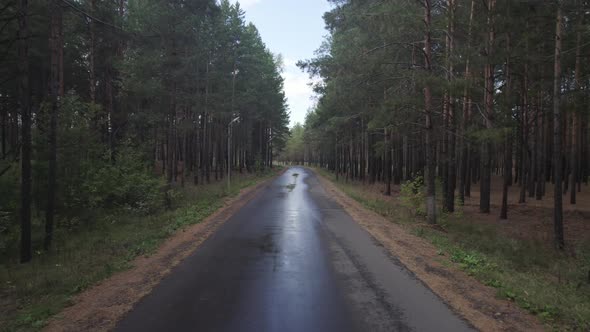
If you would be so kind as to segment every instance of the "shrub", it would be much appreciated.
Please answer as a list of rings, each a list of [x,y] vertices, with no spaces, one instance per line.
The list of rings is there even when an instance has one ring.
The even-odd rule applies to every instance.
[[[424,181],[422,177],[416,177],[415,179],[407,181],[407,182],[401,185],[401,191],[400,198],[402,206],[403,206],[409,210],[414,214],[418,216],[426,216],[425,202]]]
[[[117,154],[114,162],[107,161],[86,163],[82,182],[76,187],[71,188],[71,192],[76,192],[75,204],[80,207],[86,205],[93,208],[102,208],[107,209],[122,208],[141,213],[150,213],[162,207],[164,202],[164,195],[161,189],[163,185],[162,180],[153,176],[139,154],[129,147],[121,147]]]

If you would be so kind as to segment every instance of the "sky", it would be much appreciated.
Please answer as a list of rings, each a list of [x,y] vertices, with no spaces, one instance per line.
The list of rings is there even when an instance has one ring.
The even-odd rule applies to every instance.
[[[238,1],[246,14],[246,20],[256,25],[264,42],[271,51],[276,54],[282,54],[284,61],[285,92],[288,102],[291,115],[291,127],[297,122],[304,123],[306,112],[314,105],[312,88],[308,85],[311,81],[307,73],[302,72],[296,65],[297,61],[313,58],[315,50],[319,48],[327,32],[322,17],[324,12],[328,11],[331,5],[325,0],[232,0],[232,2]]]

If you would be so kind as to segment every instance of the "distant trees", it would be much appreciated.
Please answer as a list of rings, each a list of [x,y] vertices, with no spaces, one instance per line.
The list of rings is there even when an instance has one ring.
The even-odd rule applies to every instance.
[[[304,140],[304,128],[302,124],[296,123],[290,131],[290,136],[288,140],[284,150],[280,156],[279,155],[279,160],[285,162],[290,162],[298,164],[303,164],[305,161],[306,148]]]
[[[255,26],[245,22],[243,9],[228,2],[205,1],[119,0],[115,1],[17,0],[0,4],[0,63],[0,133],[1,137],[0,170],[0,232],[11,227],[18,216],[21,220],[21,262],[31,260],[32,225],[40,224],[39,211],[44,213],[44,247],[50,249],[56,222],[80,217],[87,209],[127,205],[139,209],[149,209],[147,201],[153,199],[153,173],[162,174],[170,184],[202,183],[223,178],[228,168],[243,171],[256,171],[271,167],[276,156],[286,143],[288,116],[279,59],[266,48]],[[231,140],[231,160],[228,153],[229,121],[240,118],[233,126]],[[20,203],[15,198],[19,192],[21,197]],[[31,218],[31,206],[36,213]]]
[[[548,183],[555,185],[555,246],[563,249],[562,194],[569,191],[571,205],[576,203],[575,194],[588,179],[590,168],[588,142],[589,94],[590,76],[587,64],[590,35],[588,21],[589,1],[544,2],[424,0],[414,1],[333,1],[336,6],[324,16],[330,35],[315,59],[302,61],[299,67],[324,79],[314,87],[321,99],[305,124],[306,162],[325,167],[346,178],[369,182],[382,181],[389,187],[392,178],[397,183],[425,176],[428,221],[436,222],[435,191],[436,177],[440,178],[443,210],[453,213],[455,201],[461,203],[472,194],[472,185],[479,182],[479,208],[482,213],[492,212],[491,188],[493,175],[503,176],[500,217],[508,218],[508,187],[520,186],[519,202],[546,197]]]

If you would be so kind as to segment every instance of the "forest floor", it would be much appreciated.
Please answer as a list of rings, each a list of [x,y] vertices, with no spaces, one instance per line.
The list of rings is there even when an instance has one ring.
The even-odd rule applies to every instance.
[[[56,233],[53,253],[45,254],[39,251],[31,264],[0,263],[0,331],[39,330],[45,327],[49,330],[83,331],[91,327],[96,330],[108,329],[175,266],[209,236],[221,224],[250,199],[273,177],[283,169],[278,169],[272,172],[261,174],[235,174],[232,178],[232,188],[228,192],[225,181],[199,186],[188,186],[179,190],[181,196],[176,199],[173,210],[142,216],[127,214],[105,215],[75,232]]]
[[[427,224],[406,199],[400,186],[392,186],[392,196],[384,196],[384,184],[366,184],[355,182],[336,181],[335,176],[322,170],[316,170],[322,177],[322,182],[326,188],[350,214],[436,293],[481,330],[536,330],[539,326],[526,311],[536,316],[548,330],[590,330],[590,194],[584,187],[574,207],[564,200],[565,231],[567,247],[564,253],[558,253],[552,247],[552,195],[547,195],[541,202],[527,196],[527,204],[518,204],[518,186],[511,188],[509,203],[509,220],[500,220],[501,178],[494,179],[492,198],[492,214],[478,213],[478,187],[473,188],[473,194],[463,207],[458,206],[455,215],[442,214],[436,227]],[[373,211],[375,215],[366,214],[366,208]],[[385,223],[377,217],[384,217]]]

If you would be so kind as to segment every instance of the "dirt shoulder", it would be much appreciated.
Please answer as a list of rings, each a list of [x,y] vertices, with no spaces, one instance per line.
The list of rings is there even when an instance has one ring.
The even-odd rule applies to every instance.
[[[200,223],[191,226],[177,233],[164,242],[154,254],[137,258],[132,264],[133,268],[117,274],[76,296],[73,300],[74,304],[49,321],[44,331],[100,331],[111,330],[120,319],[133,308],[136,303],[149,293],[177,265],[186,258],[206,240],[222,224],[252,199],[272,181],[274,177],[254,186],[244,189],[235,197],[226,200],[224,206]]]
[[[344,193],[331,182],[315,172],[317,176],[328,195],[345,208],[347,212],[394,256],[398,259],[435,293],[475,327],[482,331],[539,331],[545,329],[538,319],[524,311],[513,303],[496,298],[496,290],[482,284],[454,266],[447,266],[442,264],[436,248],[425,240],[409,233],[401,226],[391,222],[382,216],[365,208],[358,202]]]

